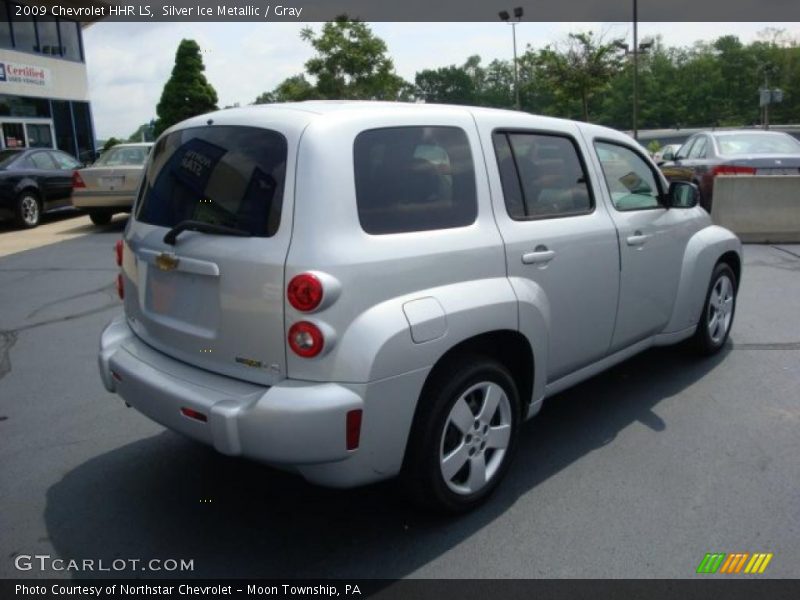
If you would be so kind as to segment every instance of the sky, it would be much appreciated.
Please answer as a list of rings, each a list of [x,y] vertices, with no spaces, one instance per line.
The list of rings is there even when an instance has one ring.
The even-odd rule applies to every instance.
[[[303,72],[305,62],[313,55],[309,44],[300,40],[299,31],[307,25],[319,31],[320,23],[119,23],[100,21],[83,31],[91,103],[97,139],[127,138],[142,124],[155,118],[155,107],[172,69],[176,47],[182,38],[196,39],[202,49],[207,78],[217,91],[220,106],[252,103],[260,93],[271,90],[284,79]],[[471,55],[479,54],[485,64],[496,58],[509,59],[513,56],[510,26],[500,22],[484,23],[370,23],[374,33],[385,41],[399,75],[412,82],[418,70],[461,64]],[[800,23],[721,23],[639,23],[639,40],[661,35],[666,46],[688,46],[699,40],[709,41],[726,34],[736,34],[745,43],[759,39],[759,33],[768,28],[784,29],[791,38],[800,39]],[[529,45],[535,48],[562,41],[569,32],[594,31],[611,38],[623,38],[631,43],[632,23],[522,23],[517,26],[517,46],[520,53]]]

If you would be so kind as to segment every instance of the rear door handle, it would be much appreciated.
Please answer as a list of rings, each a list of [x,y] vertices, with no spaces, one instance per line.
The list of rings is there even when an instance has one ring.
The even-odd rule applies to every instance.
[[[523,264],[545,264],[551,261],[555,255],[555,251],[546,249],[546,247],[538,247],[532,252],[524,253],[522,256],[522,260]]]
[[[632,246],[643,246],[647,241],[650,237],[650,235],[646,235],[637,230],[634,234],[626,238],[627,245]]]

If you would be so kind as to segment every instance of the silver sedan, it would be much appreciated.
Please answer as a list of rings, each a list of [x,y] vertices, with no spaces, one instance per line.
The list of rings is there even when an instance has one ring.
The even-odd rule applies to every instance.
[[[149,143],[118,144],[104,152],[92,166],[75,171],[73,178],[72,204],[77,208],[87,210],[93,223],[97,225],[108,224],[115,213],[130,211],[140,182],[147,157],[153,144]]]

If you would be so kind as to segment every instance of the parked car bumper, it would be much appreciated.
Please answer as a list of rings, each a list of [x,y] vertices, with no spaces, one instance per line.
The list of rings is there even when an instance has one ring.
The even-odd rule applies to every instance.
[[[358,385],[310,382],[287,379],[270,388],[211,373],[171,358],[141,342],[121,315],[108,325],[101,336],[98,360],[101,378],[107,390],[118,394],[131,406],[158,423],[213,447],[223,454],[245,457],[299,473],[311,482],[334,487],[351,487],[390,477],[399,471],[414,407],[407,394],[421,385],[427,371],[410,373],[384,382]],[[359,449],[348,450],[346,442],[347,412],[365,408],[365,399],[373,398],[373,410],[364,412]],[[182,409],[188,409],[204,417],[205,421],[185,415]]]
[[[74,207],[84,209],[110,208],[121,209],[130,209],[134,203],[135,194],[131,192],[81,191],[74,190],[72,196],[72,203]]]

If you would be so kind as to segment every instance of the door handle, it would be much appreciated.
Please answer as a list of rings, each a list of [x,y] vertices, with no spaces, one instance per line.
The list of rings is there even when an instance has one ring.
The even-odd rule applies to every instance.
[[[626,238],[627,245],[632,246],[642,246],[646,243],[650,236],[651,235],[646,235],[641,233],[643,232],[636,230],[634,234]]]
[[[555,251],[547,249],[545,246],[539,246],[532,252],[524,253],[522,256],[522,260],[523,264],[545,264],[551,261],[555,255]]]

